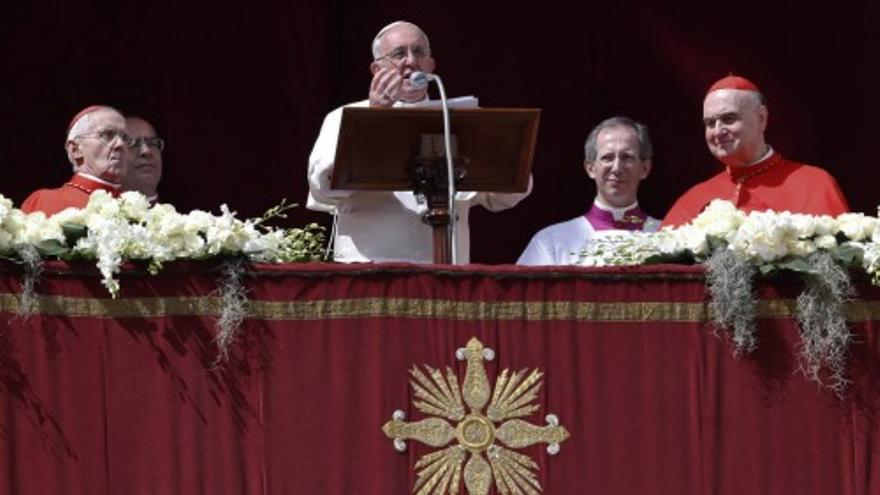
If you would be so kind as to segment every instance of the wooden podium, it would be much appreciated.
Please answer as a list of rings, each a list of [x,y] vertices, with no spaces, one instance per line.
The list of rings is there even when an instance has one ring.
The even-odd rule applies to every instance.
[[[351,190],[392,191],[411,190],[424,196],[428,203],[428,210],[423,219],[432,226],[434,234],[434,263],[450,264],[451,243],[449,210],[446,181],[447,172],[443,134],[443,118],[441,110],[432,108],[390,108],[386,109],[346,107],[343,112],[331,185],[334,189]],[[453,139],[456,190],[465,191],[519,192],[527,190],[536,141],[540,109],[475,108],[471,109],[450,109],[450,126]]]

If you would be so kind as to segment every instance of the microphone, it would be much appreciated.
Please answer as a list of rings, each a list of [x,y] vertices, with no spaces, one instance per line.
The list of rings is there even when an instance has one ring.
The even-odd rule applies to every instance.
[[[419,89],[426,87],[431,80],[436,80],[436,75],[419,71],[414,71],[416,72],[411,73],[409,80],[412,87]]]

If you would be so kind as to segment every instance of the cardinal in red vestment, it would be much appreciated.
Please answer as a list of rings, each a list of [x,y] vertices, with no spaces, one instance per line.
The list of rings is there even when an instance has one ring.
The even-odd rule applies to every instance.
[[[835,216],[850,211],[847,202],[834,177],[822,168],[787,160],[766,143],[764,133],[767,125],[768,111],[764,98],[755,84],[744,78],[732,75],[721,79],[711,86],[704,100],[703,119],[706,142],[711,153],[725,166],[725,170],[704,182],[694,186],[678,199],[663,220],[663,226],[679,226],[692,220],[714,199],[728,200],[744,211],[772,210],[806,214]]]
[[[106,190],[115,195],[119,190],[119,182],[125,170],[127,159],[127,152],[132,143],[132,138],[125,132],[125,120],[121,113],[111,107],[103,106],[90,106],[77,114],[70,123],[65,147],[74,172],[72,178],[60,187],[53,189],[40,189],[30,194],[23,203],[21,209],[26,213],[41,211],[48,216],[70,207],[83,208],[87,203],[92,192],[101,189]]]

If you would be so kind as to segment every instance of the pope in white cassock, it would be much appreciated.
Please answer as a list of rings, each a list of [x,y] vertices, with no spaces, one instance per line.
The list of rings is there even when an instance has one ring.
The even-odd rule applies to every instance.
[[[310,185],[307,208],[335,214],[335,224],[333,236],[335,262],[382,262],[401,261],[417,263],[431,263],[433,259],[433,233],[431,227],[422,221],[428,204],[419,201],[411,191],[353,191],[332,189],[331,184],[342,111],[342,106],[327,115],[309,159],[308,181]],[[369,99],[350,105],[379,108],[429,105],[427,88],[411,84],[410,77],[416,71],[428,73],[435,71],[435,63],[427,36],[417,25],[398,20],[381,29],[373,41],[372,50],[374,59],[370,66],[373,76],[369,91]],[[527,191],[520,193],[505,193],[461,191],[456,194],[457,221],[456,226],[457,249],[460,263],[469,263],[469,208],[478,204],[494,212],[513,207],[531,192],[531,175]]]

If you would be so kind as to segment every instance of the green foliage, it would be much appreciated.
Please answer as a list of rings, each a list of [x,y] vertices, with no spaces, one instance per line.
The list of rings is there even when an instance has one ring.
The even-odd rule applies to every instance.
[[[649,256],[644,261],[645,264],[679,264],[692,265],[697,263],[696,258],[692,252],[688,250],[683,250],[672,253],[663,253]]]
[[[86,237],[88,233],[88,229],[85,225],[70,223],[63,223],[61,227],[65,237],[66,244],[69,246],[74,246],[79,239]]]
[[[47,239],[39,242],[35,246],[39,254],[42,258],[61,257],[70,252],[70,249],[67,244],[61,242],[55,239]]]
[[[863,250],[850,243],[844,243],[839,245],[836,249],[831,251],[831,253],[835,260],[843,265],[848,267],[861,266],[862,256]]]
[[[295,203],[287,204],[287,198],[283,198],[278,205],[272,207],[263,214],[260,218],[255,221],[255,225],[259,226],[265,230],[270,230],[265,224],[271,220],[276,219],[287,219],[287,212],[299,205]]]
[[[303,262],[320,261],[324,254],[324,248],[326,240],[325,229],[317,224],[313,223],[307,225],[303,228],[286,229],[285,241],[282,247],[282,258],[284,262]]]
[[[706,238],[707,243],[709,252],[711,253],[715,252],[720,249],[726,249],[728,246],[728,242],[722,238],[715,236],[711,235],[707,235]]]
[[[808,258],[790,255],[776,261],[758,264],[757,268],[760,275],[765,278],[773,276],[780,272],[785,271],[807,275],[816,276],[822,275],[816,269],[814,265],[810,263]],[[827,251],[828,255],[839,265],[843,267],[854,268],[861,266],[861,261],[862,251],[857,247],[850,244],[842,244],[832,249]]]
[[[799,273],[810,274],[816,273],[813,268],[803,257],[788,256],[783,258],[779,261],[774,263],[768,263],[759,267],[764,275],[764,266],[770,267],[774,269],[770,272],[777,270],[786,270]]]

